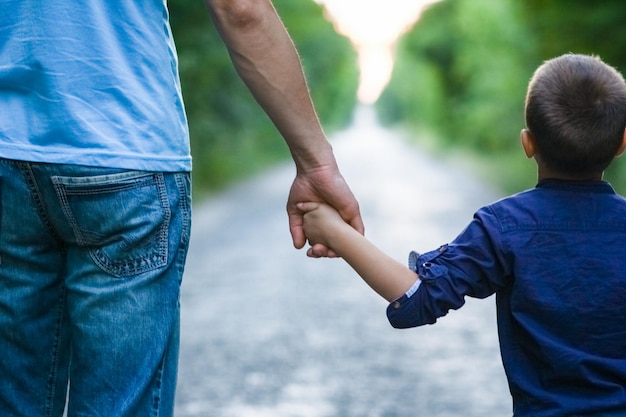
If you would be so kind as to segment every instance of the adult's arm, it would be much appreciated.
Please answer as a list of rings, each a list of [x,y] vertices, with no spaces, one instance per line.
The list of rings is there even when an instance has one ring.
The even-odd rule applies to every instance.
[[[227,48],[236,70],[255,98],[273,122],[288,145],[297,169],[296,177],[290,191],[287,206],[290,229],[295,247],[302,248],[306,242],[302,227],[302,214],[295,206],[300,201],[323,201],[336,208],[344,220],[362,234],[364,229],[357,202],[337,167],[332,148],[323,131],[313,105],[297,51],[270,0],[205,0],[210,14]],[[319,257],[328,255],[327,249],[317,244],[314,251]]]

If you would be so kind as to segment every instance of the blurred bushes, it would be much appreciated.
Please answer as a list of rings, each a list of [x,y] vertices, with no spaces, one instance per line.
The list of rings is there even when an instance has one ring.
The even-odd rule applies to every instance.
[[[595,54],[624,73],[626,69],[626,27],[621,20],[626,14],[626,2],[615,0],[592,2],[585,0],[443,0],[426,10],[418,24],[399,41],[392,81],[376,105],[383,123],[413,130],[414,136],[444,154],[473,155],[474,166],[507,193],[535,185],[535,164],[525,159],[519,147],[519,132],[523,125],[523,104],[527,83],[537,66],[547,59],[569,52]],[[169,0],[172,26],[179,54],[181,77],[189,121],[194,159],[194,185],[197,190],[211,190],[255,172],[276,161],[288,158],[288,151],[275,129],[238,78],[201,2],[197,0]],[[346,125],[355,106],[358,77],[355,53],[348,40],[335,33],[331,23],[324,18],[322,8],[311,0],[275,0],[274,4],[298,47],[315,104],[325,129],[330,132]],[[626,164],[619,161],[608,170],[607,177],[621,192],[626,191]]]
[[[168,4],[173,32],[179,56],[179,66],[184,98],[189,121],[194,168],[194,185],[196,192],[209,192],[255,172],[274,162],[288,158],[288,149],[276,130],[239,79],[229,59],[227,52],[209,18],[201,0],[169,0]],[[348,122],[355,104],[358,79],[355,54],[349,41],[337,34],[323,15],[322,8],[311,0],[275,0],[274,4],[288,29],[298,49],[319,116],[326,130],[338,129]]]
[[[536,176],[534,163],[526,160],[519,145],[519,130],[524,127],[523,106],[527,83],[537,66],[545,60],[568,52],[596,54],[623,72],[626,68],[626,50],[622,47],[626,38],[626,28],[621,21],[626,11],[626,2],[615,0],[594,3],[583,0],[444,0],[427,9],[418,24],[398,44],[396,67],[391,82],[377,104],[381,119],[387,124],[406,127],[419,132],[418,138],[438,138],[428,143],[443,152],[473,154],[477,166],[507,193],[534,185]],[[617,162],[606,175],[619,190],[626,182],[626,166]]]

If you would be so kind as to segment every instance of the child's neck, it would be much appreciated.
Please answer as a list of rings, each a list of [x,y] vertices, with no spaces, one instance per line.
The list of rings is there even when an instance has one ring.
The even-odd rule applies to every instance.
[[[538,180],[540,181],[548,179],[564,180],[571,181],[601,181],[603,178],[603,172],[598,173],[594,173],[586,175],[569,175],[558,172],[550,169],[544,166],[544,167],[538,166]]]

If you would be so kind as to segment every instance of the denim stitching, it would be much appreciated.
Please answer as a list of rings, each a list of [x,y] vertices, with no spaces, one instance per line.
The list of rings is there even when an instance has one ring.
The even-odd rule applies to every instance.
[[[61,343],[60,343],[64,313],[67,296],[66,290],[64,287],[61,296],[59,300],[58,309],[57,322],[53,347],[51,371],[49,375],[49,387],[46,406],[46,414],[51,417],[53,416],[55,396],[57,389],[57,383],[56,383],[59,366],[59,360]]]
[[[82,234],[80,227],[78,227],[78,223],[73,214],[69,208],[69,202],[65,193],[63,185],[54,181],[55,177],[52,177],[54,187],[57,195],[60,201],[59,202],[63,212],[64,213],[71,228],[74,232],[77,242],[77,243],[85,245],[86,240]]]
[[[27,186],[29,190],[37,212],[43,224],[60,246],[61,240],[51,223],[44,205],[41,198],[41,192],[32,169],[32,164],[25,162],[16,162],[18,169],[22,172]]]
[[[118,261],[110,260],[104,251],[99,248],[92,248],[88,250],[93,261],[103,270],[117,277],[125,277],[135,275],[165,266],[168,262],[168,237],[171,214],[163,173],[142,173],[130,172],[123,176],[119,175],[111,176],[104,175],[99,177],[104,181],[114,178],[125,182],[107,185],[106,192],[117,191],[134,188],[145,183],[155,187],[163,215],[163,223],[157,232],[155,253],[140,258],[126,259]],[[91,188],[83,190],[79,187],[87,184],[81,181],[72,181],[72,177],[51,177],[63,210],[79,244],[85,246],[89,246],[90,242],[88,237],[81,228],[73,213],[67,198],[68,194],[75,195],[88,195],[98,191]],[[66,186],[78,185],[70,189]]]
[[[169,228],[171,221],[172,214],[164,176],[161,172],[160,174],[155,174],[155,179],[158,186],[157,189],[158,189],[161,205],[164,211],[164,221],[159,231],[161,242],[166,242],[162,246],[161,244],[159,254],[161,259],[164,259],[167,264],[168,260],[169,244],[168,240]]]
[[[3,208],[2,199],[3,179],[1,175],[0,177],[0,235],[2,232],[2,206]],[[0,267],[2,264],[2,252],[0,252]]]
[[[171,215],[163,174],[160,173],[151,175],[159,197],[160,203],[163,213],[164,220],[158,231],[158,243],[157,254],[150,257],[145,257],[141,259],[129,259],[122,262],[111,262],[101,249],[96,249],[90,250],[91,256],[95,263],[105,270],[118,277],[135,275],[161,267],[167,264],[168,260],[168,231],[170,223]],[[143,179],[136,178],[134,186]]]
[[[54,399],[57,388],[56,380],[58,372],[60,349],[60,337],[62,325],[63,310],[65,306],[65,302],[66,294],[64,289],[59,304],[59,314],[57,318],[57,323],[53,349],[51,357],[51,365],[48,377],[48,386],[45,409],[48,416],[52,416],[54,408]],[[60,244],[60,240],[49,220],[47,212],[41,198],[41,192],[32,169],[32,164],[27,162],[21,162],[15,161],[15,164],[22,173],[26,184],[30,192],[32,200],[44,227],[48,230],[50,234],[58,243],[62,251],[64,251],[63,245]]]
[[[160,414],[160,408],[162,389],[162,383],[163,375],[165,364],[165,359],[168,353],[169,348],[165,352],[157,370],[157,374],[155,378],[155,387],[153,399],[153,416],[158,417]]]
[[[179,190],[181,210],[182,216],[182,230],[181,241],[186,244],[190,238],[191,218],[190,201],[188,201],[188,195],[191,195],[188,192],[188,174],[176,174],[175,179]]]

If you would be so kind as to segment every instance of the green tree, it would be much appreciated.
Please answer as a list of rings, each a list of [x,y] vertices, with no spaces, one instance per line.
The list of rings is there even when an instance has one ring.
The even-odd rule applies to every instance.
[[[194,159],[194,186],[197,191],[205,192],[219,188],[233,181],[252,174],[278,161],[288,158],[289,153],[278,133],[239,79],[231,64],[227,53],[200,0],[169,0],[169,5],[172,28],[178,51],[181,80],[190,129],[192,152]],[[336,34],[331,23],[325,19],[321,7],[310,0],[276,0],[274,3],[298,48],[315,104],[324,127],[330,131],[348,123],[355,101],[358,76],[354,51],[348,40]]]
[[[626,13],[626,3],[621,0],[605,0],[601,2],[591,2],[583,0],[528,0],[523,3],[529,17],[528,22],[529,29],[539,41],[536,43],[537,51],[541,59],[547,59],[569,52],[599,55],[605,60],[621,70],[626,69],[626,52],[623,47],[626,41],[626,28],[623,24],[623,18]]]
[[[515,141],[522,125],[522,106],[525,86],[531,70],[528,61],[531,49],[526,36],[519,2],[512,0],[444,0],[427,10],[419,23],[402,41],[399,46],[397,67],[390,85],[381,100],[381,110],[386,120],[401,120],[427,127],[453,143],[477,147],[487,152],[509,149]]]
[[[478,158],[481,166],[506,192],[533,185],[535,178],[535,165],[526,161],[520,152],[517,137],[523,125],[523,102],[528,81],[536,67],[545,60],[568,52],[596,54],[623,73],[626,68],[626,51],[622,46],[626,40],[626,28],[621,21],[626,12],[626,3],[620,0],[589,2],[585,0],[498,0],[444,0],[428,9],[414,29],[401,40],[398,49],[396,66],[391,83],[379,102],[381,118],[389,124],[409,126],[414,130],[432,132],[440,149],[448,149],[452,146]],[[609,169],[607,176],[618,189],[626,190],[626,165],[619,161]]]
[[[619,0],[607,0],[600,2],[590,2],[583,0],[529,0],[523,3],[530,18],[528,22],[529,29],[539,41],[536,43],[538,56],[544,60],[569,52],[596,55],[601,57],[604,61],[618,69],[622,74],[626,74],[626,27],[623,23],[623,18],[626,14],[626,2]],[[621,193],[626,192],[626,165],[623,158],[610,166],[606,176]]]

